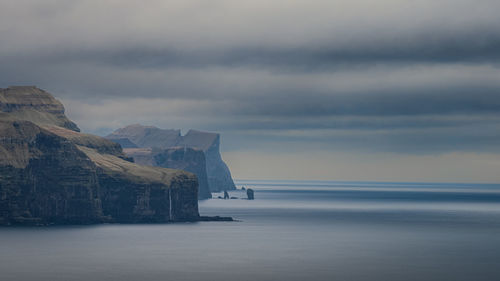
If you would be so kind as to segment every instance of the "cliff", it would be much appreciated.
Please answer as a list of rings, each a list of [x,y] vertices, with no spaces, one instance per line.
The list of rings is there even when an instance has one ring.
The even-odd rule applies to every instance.
[[[182,136],[180,130],[166,130],[151,126],[144,126],[136,124],[120,128],[105,138],[118,142],[131,142],[133,146],[137,146],[141,148],[149,148],[155,151],[169,149],[176,147],[184,147],[202,151],[205,155],[206,171],[208,186],[211,192],[218,192],[224,190],[234,190],[235,186],[230,173],[229,169],[222,159],[220,152],[220,135],[216,133],[205,132],[193,130],[188,131],[186,135]],[[151,165],[173,168],[182,166],[187,164],[177,163],[173,163],[176,161],[167,161],[160,164],[155,162],[152,158],[155,155],[147,156],[136,152],[141,150],[127,150],[130,156],[137,160],[149,156],[150,160],[141,160],[146,162]],[[203,177],[203,175],[195,172],[198,177]],[[204,193],[200,187],[200,194]]]
[[[206,167],[205,155],[203,151],[191,148],[181,147],[171,147],[173,148],[162,149],[140,148],[127,148],[123,150],[127,155],[133,158],[136,163],[143,165],[148,165],[182,170],[193,173],[197,176],[199,185],[198,194],[198,199],[206,199],[212,197],[209,188]]]
[[[198,181],[194,174],[185,171],[144,166],[134,163],[124,153],[120,145],[100,137],[78,132],[78,126],[65,117],[63,105],[45,91],[32,87],[12,87],[7,89],[0,89],[0,157],[0,224],[73,224],[107,222],[137,223],[199,220],[197,195]]]
[[[216,192],[227,190],[232,190],[236,189],[228,167],[222,159],[220,152],[220,134],[214,133],[204,132],[193,130],[189,130],[187,134],[183,138],[182,144],[188,147],[192,147],[204,151],[206,157],[208,182],[211,191]]]
[[[30,121],[42,125],[53,125],[63,127],[75,131],[80,131],[77,125],[68,119],[65,115],[65,111],[63,105],[50,94],[34,86],[13,86],[4,89],[0,88],[0,112],[8,113],[12,117],[21,120]]]

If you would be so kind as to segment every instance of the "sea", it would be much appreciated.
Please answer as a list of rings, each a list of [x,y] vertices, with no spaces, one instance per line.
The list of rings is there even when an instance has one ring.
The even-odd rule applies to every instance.
[[[200,214],[208,216],[231,216],[237,221],[163,224],[111,224],[84,226],[19,227],[0,227],[0,280],[96,281],[109,280],[131,281],[188,280],[220,281],[341,280],[437,280],[491,281],[500,279],[500,184],[420,183],[315,181],[271,181],[240,180],[236,183],[240,190],[230,191],[231,200],[214,199],[199,201]],[[246,193],[241,187],[254,189],[256,200],[246,200]],[[215,198],[223,194],[214,194]]]

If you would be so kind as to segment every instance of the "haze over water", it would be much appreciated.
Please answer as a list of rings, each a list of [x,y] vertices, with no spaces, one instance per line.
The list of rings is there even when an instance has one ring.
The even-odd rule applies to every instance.
[[[500,185],[468,184],[394,183],[354,182],[238,181],[238,186],[252,187],[255,191],[256,200],[213,200],[200,201],[200,214],[205,215],[233,216],[239,222],[213,222],[143,225],[105,225],[27,228],[21,227],[0,228],[0,264],[1,280],[225,280],[494,280],[500,273]],[[229,195],[244,198],[244,191],[232,191]]]

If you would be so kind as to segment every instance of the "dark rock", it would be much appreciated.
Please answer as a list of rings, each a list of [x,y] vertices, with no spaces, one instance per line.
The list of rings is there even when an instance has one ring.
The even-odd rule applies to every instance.
[[[208,182],[206,168],[205,154],[200,150],[184,147],[174,147],[158,151],[153,157],[154,161],[154,166],[184,170],[193,173],[197,176],[199,185],[199,190],[198,194],[200,199],[206,199],[212,197],[209,187]]]
[[[238,199],[238,197],[230,197],[230,199]]]
[[[126,154],[134,159],[137,164],[147,165],[182,170],[193,173],[197,176],[199,185],[198,190],[198,199],[207,199],[212,197],[208,185],[206,169],[205,154],[201,151],[196,149],[183,147],[173,147],[165,149],[154,148],[156,149],[148,148],[129,148],[124,150]]]
[[[0,133],[2,137],[0,141],[0,216],[5,224],[36,224],[63,223],[85,224],[105,221],[105,217],[102,211],[98,184],[97,167],[89,158],[72,143],[43,129],[28,121],[10,121],[0,120]]]
[[[220,150],[220,134],[193,130],[189,130],[187,134],[183,137],[182,142],[184,146],[196,148],[203,150],[206,156],[207,172],[209,187],[212,192],[218,192],[224,190],[235,190],[236,188],[229,169],[221,157]]]
[[[0,89],[0,141],[0,224],[80,224],[104,222],[142,223],[149,222],[190,221],[199,220],[197,194],[198,184],[196,176],[191,173],[178,170],[142,166],[131,162],[123,152],[120,145],[100,137],[79,133],[76,126],[64,116],[64,109],[61,104],[46,92],[33,87],[21,87],[12,89]]]
[[[246,188],[244,186],[240,189],[242,190],[246,190]]]
[[[247,191],[247,196],[248,200],[254,200],[254,190],[250,188],[248,188]]]
[[[231,217],[228,217],[212,216],[200,216],[199,221],[233,221],[235,220]]]

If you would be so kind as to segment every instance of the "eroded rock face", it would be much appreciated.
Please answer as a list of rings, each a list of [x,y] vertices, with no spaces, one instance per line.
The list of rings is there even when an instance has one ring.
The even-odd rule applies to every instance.
[[[73,123],[64,116],[64,108],[49,94],[40,90],[33,91],[32,96],[25,92],[30,90],[23,88],[18,97],[9,90],[1,89],[0,94],[0,107],[4,112],[0,112],[0,225],[11,224],[79,224],[106,222],[140,223],[199,220],[197,195],[198,183],[195,174],[178,170],[143,166],[133,163],[123,152],[119,145],[103,138],[77,132]],[[44,116],[44,120],[38,120],[35,116]],[[29,103],[34,105],[31,109]]]
[[[177,147],[185,147],[203,151],[205,155],[206,170],[208,185],[211,192],[219,192],[223,190],[232,190],[236,189],[230,173],[229,169],[222,159],[220,152],[220,134],[214,133],[191,130],[184,136],[181,135],[180,130],[167,130],[161,129],[151,126],[144,126],[135,124],[117,130],[105,138],[118,142],[122,142],[126,139],[134,145],[144,149],[150,149],[154,150],[163,149],[171,149]],[[128,154],[131,152],[137,152],[141,150],[127,150],[127,154],[135,159],[135,161],[143,161],[151,165],[160,165],[155,163],[152,158],[146,160],[144,153],[140,153]],[[201,188],[199,193],[202,194]]]
[[[147,165],[182,170],[193,173],[197,176],[199,185],[198,192],[198,199],[205,199],[212,197],[209,189],[206,168],[205,155],[203,151],[191,148],[181,147],[173,147],[171,148],[163,149],[141,148],[127,148],[123,150],[128,156],[133,158],[136,163],[143,165]]]
[[[36,224],[59,223],[91,223],[104,221],[99,194],[98,178],[96,171],[97,167],[87,156],[68,140],[53,134],[27,121],[2,121],[0,123],[0,154],[0,224],[14,224],[19,223]]]
[[[200,150],[184,147],[174,147],[158,151],[153,157],[155,166],[178,169],[193,173],[197,176],[199,184],[199,198],[201,199],[212,198],[209,188],[206,167],[205,154]]]
[[[220,134],[204,132],[193,130],[191,130],[184,136],[183,141],[184,145],[200,149],[205,152],[208,181],[209,186],[212,192],[219,192],[223,190],[235,190],[236,188],[229,169],[221,157],[220,150]]]

